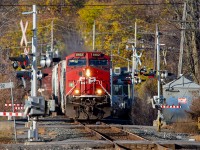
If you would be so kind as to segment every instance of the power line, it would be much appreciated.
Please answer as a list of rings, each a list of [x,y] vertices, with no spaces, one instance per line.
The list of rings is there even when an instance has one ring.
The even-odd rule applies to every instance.
[[[88,7],[103,6],[149,6],[164,5],[181,5],[185,4],[181,2],[177,2],[175,3],[129,3],[113,4],[88,4],[82,5],[86,7],[86,6]],[[49,4],[47,5],[39,4],[36,6],[41,7],[75,7],[75,5],[69,4]],[[23,5],[15,4],[17,5],[10,4],[6,4],[4,5],[0,5],[2,7],[18,6],[19,7],[32,7],[32,5],[26,4],[28,5]]]

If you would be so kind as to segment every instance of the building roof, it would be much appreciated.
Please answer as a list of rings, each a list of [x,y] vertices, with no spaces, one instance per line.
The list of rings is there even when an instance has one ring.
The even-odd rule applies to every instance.
[[[181,76],[181,77],[168,83],[164,85],[163,86],[164,89],[168,89],[179,88],[185,88],[196,89],[200,89],[200,85],[197,84],[188,79],[183,76]]]

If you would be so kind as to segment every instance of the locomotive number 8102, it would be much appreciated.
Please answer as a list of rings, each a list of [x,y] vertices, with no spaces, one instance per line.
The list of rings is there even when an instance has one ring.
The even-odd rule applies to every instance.
[[[58,105],[60,109],[66,116],[74,118],[85,119],[100,119],[109,115],[110,109],[110,57],[100,52],[76,52],[66,57],[66,59],[60,62],[53,67],[52,74],[52,89],[53,95],[56,100]]]

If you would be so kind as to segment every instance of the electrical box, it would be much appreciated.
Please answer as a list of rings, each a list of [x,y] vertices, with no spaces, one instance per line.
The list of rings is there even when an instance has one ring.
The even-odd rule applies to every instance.
[[[25,103],[25,110],[27,115],[32,116],[40,116],[45,114],[45,102],[44,97],[41,97],[32,96],[28,97],[28,99]]]

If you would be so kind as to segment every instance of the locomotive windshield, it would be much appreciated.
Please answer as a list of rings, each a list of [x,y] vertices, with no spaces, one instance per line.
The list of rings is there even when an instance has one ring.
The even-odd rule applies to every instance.
[[[116,95],[128,95],[128,85],[113,85],[113,94]]]
[[[108,60],[100,60],[94,59],[90,59],[89,61],[89,65],[92,66],[104,66],[108,65]]]
[[[72,58],[74,59],[69,59],[68,62],[68,66],[85,66],[86,64],[86,59],[76,59]]]

